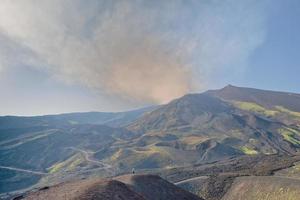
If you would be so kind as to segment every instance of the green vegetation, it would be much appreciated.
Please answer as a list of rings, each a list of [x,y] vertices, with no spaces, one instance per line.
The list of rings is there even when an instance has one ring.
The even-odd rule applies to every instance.
[[[246,146],[242,146],[244,147],[241,147],[241,152],[242,150],[245,154],[250,155],[255,155],[259,153],[255,150]]]
[[[282,128],[277,131],[283,136],[285,140],[297,146],[300,146],[300,140],[296,138],[296,135],[300,135],[299,132],[293,129],[289,128]]]
[[[70,171],[74,170],[75,168],[83,162],[84,162],[84,159],[80,156],[82,155],[75,155],[66,160],[65,161],[56,163],[49,168],[48,169],[50,174],[56,173],[63,170]]]
[[[284,112],[294,117],[296,117],[300,118],[300,112],[295,112],[283,107],[284,106],[275,106],[276,109],[282,112]]]
[[[49,172],[50,173],[55,173],[59,171],[61,170],[59,169],[62,169],[64,165],[64,164],[62,161],[61,163],[57,163],[50,167]]]
[[[279,112],[274,110],[270,110],[265,108],[262,106],[252,102],[248,102],[234,101],[233,104],[240,109],[253,112],[264,115],[270,117],[272,117],[278,114]]]

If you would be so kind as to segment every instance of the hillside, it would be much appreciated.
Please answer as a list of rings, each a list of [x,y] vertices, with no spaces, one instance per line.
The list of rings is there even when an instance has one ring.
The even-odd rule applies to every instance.
[[[18,135],[7,140],[1,141],[0,154],[0,167],[1,181],[6,187],[0,187],[0,192],[10,191],[20,189],[27,187],[38,182],[42,178],[46,177],[48,183],[51,180],[56,183],[74,176],[78,176],[83,173],[86,177],[88,173],[93,172],[98,174],[98,176],[107,176],[112,174],[111,166],[104,163],[99,160],[92,158],[96,151],[100,151],[107,148],[112,144],[118,141],[126,140],[134,137],[134,134],[122,128],[113,128],[102,125],[74,125],[59,128],[49,127],[46,129],[38,130],[18,129]]]
[[[277,107],[275,106],[280,106],[285,108],[286,109],[297,112],[300,112],[300,94],[283,92],[272,91],[249,88],[238,87],[230,85],[227,86],[219,90],[212,90],[205,92],[208,94],[218,97],[222,99],[231,101],[250,102],[255,103],[264,107],[271,109]]]
[[[245,177],[237,178],[234,182],[230,189],[222,199],[223,200],[250,200],[257,199],[266,200],[270,199],[285,200],[289,199],[290,200],[298,200],[300,195],[300,179],[295,179],[283,177],[270,177]]]
[[[176,200],[188,199],[191,200],[199,200],[203,199],[199,197],[182,189],[167,181],[163,179],[158,176],[152,175],[123,175],[125,176],[116,177],[115,180],[119,180],[127,185],[133,190],[142,195],[145,199],[152,200],[150,199],[167,200],[171,199]]]
[[[249,156],[242,156],[228,159],[224,159],[216,162],[176,168],[161,170],[158,174],[167,180],[173,182],[178,186],[195,194],[207,200],[220,200],[225,195],[237,178],[253,176],[258,177],[270,177],[274,175],[280,176],[276,174],[285,171],[291,171],[288,169],[294,169],[294,165],[300,160],[300,156],[276,155],[259,155]]]
[[[92,199],[111,200],[154,200],[152,199],[161,200],[181,200],[185,199],[194,200],[202,200],[202,199],[164,180],[158,176],[150,175],[125,175],[127,176],[117,177],[114,179],[95,179],[75,181],[57,185],[34,192],[21,196],[26,200],[50,200],[54,199],[59,200],[66,200],[64,199],[73,200],[88,200]]]
[[[189,94],[158,107],[123,113],[106,114],[100,113],[83,113],[33,117],[0,117],[0,193],[5,193],[37,186],[53,185],[68,180],[92,177],[107,177],[130,172],[132,167],[141,172],[154,172],[215,162],[243,156],[277,155],[293,156],[299,152],[300,142],[299,110],[293,107],[298,107],[299,95],[286,93],[228,86],[220,90],[210,91],[200,94]],[[267,97],[273,100],[265,102]],[[294,106],[287,106],[290,102]]]
[[[269,118],[275,119],[284,123],[291,125],[300,126],[300,94],[281,92],[261,90],[250,88],[245,88],[229,85],[224,88],[219,90],[215,90],[207,91],[206,93],[213,96],[217,97],[228,102],[232,104],[236,107],[243,110],[252,112],[256,114],[263,115]]]
[[[59,200],[85,200],[92,199],[115,200],[146,200],[142,196],[131,190],[124,184],[118,181],[110,180],[89,180],[87,181],[82,181],[70,182],[43,189],[29,194],[25,196],[20,196],[20,199],[33,200],[50,200],[54,199]]]
[[[279,120],[270,117],[262,113],[244,109],[229,102],[219,98],[209,93],[187,95],[144,115],[136,121],[128,126],[128,129],[143,136],[136,143],[143,143],[145,136],[147,139],[147,145],[153,145],[166,148],[171,148],[183,151],[191,150],[198,153],[198,160],[194,162],[218,160],[227,157],[245,154],[260,154],[258,153],[268,154],[281,153],[294,154],[297,150],[300,144],[300,134],[298,126],[284,123],[284,120]],[[157,140],[158,137],[163,138],[170,138],[162,142]],[[298,120],[295,116],[294,120]]]

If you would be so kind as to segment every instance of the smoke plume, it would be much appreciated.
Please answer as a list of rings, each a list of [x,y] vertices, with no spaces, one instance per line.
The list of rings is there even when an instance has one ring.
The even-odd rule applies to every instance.
[[[0,46],[0,52],[7,52],[1,56],[0,68],[12,65],[28,65],[47,71],[59,79],[71,84],[80,84],[97,91],[149,103],[163,103],[191,91],[202,89],[213,82],[211,78],[215,71],[240,70],[245,64],[250,53],[263,42],[263,24],[262,5],[257,1],[245,1],[241,2],[229,0],[225,1],[182,1],[178,0],[170,1],[148,1],[136,0],[130,1],[62,0],[2,0],[0,8],[0,41],[5,41]],[[19,56],[16,63],[15,55]]]

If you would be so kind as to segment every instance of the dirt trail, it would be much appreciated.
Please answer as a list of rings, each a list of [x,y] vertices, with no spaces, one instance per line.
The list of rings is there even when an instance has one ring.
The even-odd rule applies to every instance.
[[[112,165],[110,165],[101,161],[97,160],[96,160],[91,156],[96,152],[91,151],[87,151],[82,149],[80,149],[76,147],[68,147],[66,148],[71,149],[77,151],[78,151],[84,154],[85,159],[90,162],[100,166],[103,166],[103,169],[105,169],[112,172],[111,168],[113,168]]]
[[[191,181],[197,180],[201,180],[209,178],[208,176],[198,176],[200,177],[195,177],[187,179],[177,182],[173,183],[176,185]]]
[[[28,173],[39,175],[47,175],[48,173],[36,171],[28,170],[19,168],[11,167],[4,166],[0,166],[0,168],[5,169],[16,171],[18,171]]]

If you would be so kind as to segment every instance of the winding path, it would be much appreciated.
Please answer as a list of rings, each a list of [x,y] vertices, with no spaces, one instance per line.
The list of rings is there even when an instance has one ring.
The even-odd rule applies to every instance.
[[[97,165],[103,166],[102,168],[107,170],[112,171],[111,168],[113,168],[112,166],[108,164],[98,160],[96,160],[92,158],[91,159],[91,154],[93,154],[96,152],[83,150],[75,147],[67,147],[67,149],[70,149],[81,152],[82,153],[83,153],[86,160]]]
[[[112,172],[114,171],[110,168],[114,168],[112,166],[108,164],[98,160],[91,158],[91,154],[94,154],[95,152],[83,150],[75,147],[68,147],[66,148],[71,149],[77,151],[78,151],[84,154],[85,159],[90,162],[102,167],[102,169],[108,170],[108,171]],[[13,167],[5,166],[1,166],[0,164],[0,169],[5,169],[10,170],[27,173],[38,175],[48,175],[49,173],[37,171],[35,171],[24,169]]]
[[[199,177],[195,177],[187,179],[174,183],[176,185],[184,183],[191,181],[197,180],[201,180],[209,178],[208,176],[197,176]]]
[[[4,166],[0,166],[0,168],[5,169],[16,171],[18,171],[28,173],[39,175],[47,175],[48,173],[36,171],[28,170],[19,168]]]

